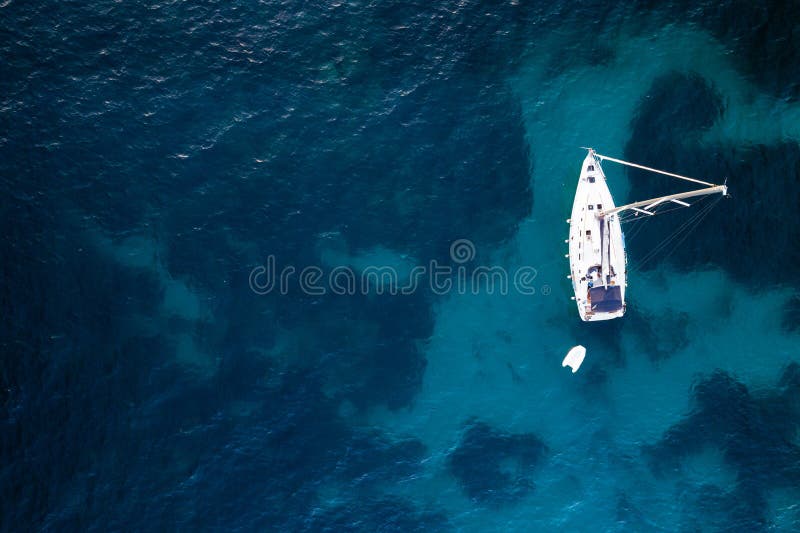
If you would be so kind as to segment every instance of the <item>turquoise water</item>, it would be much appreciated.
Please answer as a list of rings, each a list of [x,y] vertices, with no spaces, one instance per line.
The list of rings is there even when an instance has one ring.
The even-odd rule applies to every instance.
[[[800,526],[800,376],[797,321],[800,230],[792,223],[800,197],[800,58],[790,35],[800,15],[793,5],[718,4],[613,7],[601,4],[308,4],[270,2],[22,5],[13,0],[0,5],[4,32],[0,148],[2,244],[2,519],[2,529],[446,530],[705,531],[797,530]],[[611,323],[583,324],[570,298],[565,224],[584,151],[581,147],[719,183],[726,177],[732,194],[680,245],[645,265],[641,259],[688,217],[680,212],[626,229],[630,266],[627,316]],[[359,275],[375,265],[393,267],[406,284],[417,266],[534,268],[533,293],[418,289],[411,294],[378,294],[376,281],[365,294],[308,294],[294,281],[263,296],[251,290],[253,271],[271,258],[281,267],[346,267]],[[607,164],[604,168],[617,203],[674,190],[677,184]],[[576,375],[560,364],[575,344],[587,346],[587,358]],[[453,254],[459,240],[469,240],[468,259]]]

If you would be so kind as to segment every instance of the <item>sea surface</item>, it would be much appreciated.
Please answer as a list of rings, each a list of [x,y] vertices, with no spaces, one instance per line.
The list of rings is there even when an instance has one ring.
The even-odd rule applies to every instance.
[[[0,528],[4,531],[797,531],[800,527],[800,12],[799,2],[411,1],[1,1],[0,14]],[[625,226],[629,256],[628,310],[625,319],[584,325],[570,299],[565,225],[584,153],[580,147],[728,186],[732,197],[720,200],[701,222],[674,236],[694,213],[679,211]],[[688,189],[685,183],[604,164],[617,203]],[[576,374],[560,366],[564,354],[577,343],[587,347],[587,358]],[[490,291],[491,272],[527,272],[525,291],[512,279]],[[445,271],[438,282],[413,283],[418,267]],[[351,290],[335,291],[329,274],[338,268],[346,290],[350,272],[360,282]],[[478,266],[486,274],[475,291],[470,283]],[[392,291],[391,274],[412,290]]]

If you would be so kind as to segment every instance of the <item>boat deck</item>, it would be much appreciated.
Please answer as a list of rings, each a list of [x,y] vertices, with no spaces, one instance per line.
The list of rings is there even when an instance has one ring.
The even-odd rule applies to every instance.
[[[569,253],[571,274],[576,303],[582,320],[587,321],[607,320],[623,316],[625,311],[626,261],[623,236],[618,216],[612,215],[608,217],[607,224],[602,224],[597,212],[612,209],[615,205],[599,162],[591,150],[583,162],[570,220]],[[604,250],[608,250],[604,259]],[[606,247],[602,246],[605,239]]]

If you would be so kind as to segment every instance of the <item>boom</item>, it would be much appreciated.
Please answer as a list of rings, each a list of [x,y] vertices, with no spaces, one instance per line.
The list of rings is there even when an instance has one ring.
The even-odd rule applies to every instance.
[[[650,214],[654,214],[646,209],[667,201],[672,201],[676,203],[685,204],[685,202],[680,202],[681,199],[718,193],[722,194],[723,196],[727,194],[727,185],[713,185],[713,186],[701,189],[645,200],[628,204],[611,209],[598,212],[597,217],[603,217],[614,214],[626,210],[633,210]]]

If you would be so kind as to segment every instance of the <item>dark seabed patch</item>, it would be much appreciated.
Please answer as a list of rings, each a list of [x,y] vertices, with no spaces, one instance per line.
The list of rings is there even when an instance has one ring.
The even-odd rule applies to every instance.
[[[796,333],[800,332],[800,294],[795,294],[788,299],[783,306],[781,320],[781,328],[786,333]]]
[[[534,489],[533,474],[547,452],[547,447],[535,434],[509,434],[501,432],[487,424],[474,420],[470,420],[458,446],[448,457],[450,470],[470,498],[476,502],[493,506],[512,503],[523,497]]]
[[[302,339],[300,360],[297,364],[322,372],[330,395],[351,401],[359,410],[376,405],[384,405],[392,409],[409,406],[420,387],[426,365],[422,342],[432,334],[433,322],[428,298],[420,291],[411,295],[399,296],[371,294],[367,295],[311,297],[300,295],[280,302],[279,323],[288,328],[294,328],[294,335]]]
[[[637,338],[637,343],[641,353],[646,353],[651,360],[655,362],[667,359],[688,346],[690,341],[688,330],[690,323],[690,318],[686,313],[667,308],[663,312],[653,313],[647,313],[637,309],[631,309],[626,318],[626,331],[632,331]]]
[[[626,328],[624,322],[619,320],[599,322],[582,322],[575,316],[569,316],[569,323],[570,336],[578,343],[592,349],[592,357],[604,361],[604,365],[610,365],[616,368],[623,368],[626,362],[625,353],[622,347],[622,335]]]
[[[600,361],[606,366],[610,364],[617,368],[625,367],[628,354],[622,343],[623,338],[632,336],[635,340],[636,355],[645,354],[652,362],[658,362],[669,358],[685,348],[689,345],[689,316],[685,313],[669,309],[657,313],[645,312],[634,303],[629,303],[625,320],[583,323],[573,317],[569,317],[572,337],[592,350],[592,361]],[[594,366],[590,361],[589,368]]]
[[[626,493],[620,493],[617,498],[616,511],[616,520],[617,524],[629,530],[643,530],[653,528],[653,524],[648,522],[643,512],[634,504]]]
[[[245,322],[239,327],[230,317],[213,324],[160,316],[165,287],[152,269],[123,265],[79,227],[56,223],[44,209],[28,211],[4,205],[2,219],[16,221],[15,232],[2,241],[3,253],[18,259],[4,264],[3,301],[7,307],[3,328],[2,382],[3,386],[0,450],[2,457],[3,528],[25,523],[54,528],[146,529],[156,523],[169,528],[228,527],[298,527],[316,505],[318,487],[329,482],[379,494],[387,483],[399,483],[418,472],[427,451],[418,440],[354,428],[338,415],[341,399],[324,395],[325,373],[289,372],[261,351],[274,345],[273,335]],[[153,324],[193,337],[220,356],[216,371],[207,380],[176,359],[176,338],[165,334],[147,334]],[[408,348],[416,327],[429,328],[425,313],[413,311],[414,299],[396,301],[394,310],[417,313],[421,327],[409,320],[385,338],[395,340],[386,350]],[[397,394],[397,385],[384,381],[375,386],[389,394]],[[69,230],[70,239],[46,240]],[[31,281],[36,279],[48,279],[47,290]],[[58,204],[48,212],[60,215]],[[399,370],[385,379],[398,379]]]
[[[539,53],[552,76],[568,76],[574,66],[613,64],[617,29],[664,11],[644,5],[639,12],[599,0],[572,6],[526,2],[356,3],[129,3],[101,0],[82,4],[3,2],[0,23],[0,122],[0,223],[4,229],[0,241],[0,530],[107,530],[382,530],[446,529],[450,518],[418,501],[400,500],[392,490],[422,476],[428,452],[418,438],[358,426],[355,421],[374,408],[400,410],[413,406],[427,368],[424,346],[434,333],[433,295],[340,297],[301,294],[255,296],[247,286],[249,270],[273,253],[281,265],[321,265],[325,236],[336,233],[353,255],[379,246],[421,261],[447,258],[451,241],[467,237],[486,255],[516,234],[519,223],[533,212],[533,171],[520,100],[506,82],[528,56]],[[729,175],[735,196],[725,219],[708,218],[715,232],[671,260],[688,268],[707,261],[724,266],[736,279],[756,286],[764,276],[791,284],[798,278],[797,229],[781,225],[795,218],[798,145],[687,148],[721,113],[723,98],[697,76],[673,73],[659,82],[631,128],[660,150],[632,142],[628,157],[690,174]],[[718,497],[728,516],[729,496],[745,500],[741,512],[761,524],[763,488],[795,482],[781,407],[796,415],[796,374],[787,372],[773,403],[711,377],[697,401],[732,400],[716,421],[704,407],[673,430],[679,446],[659,442],[650,452],[676,464],[706,431],[748,483]],[[677,5],[731,46],[744,72],[770,93],[796,98],[798,82],[792,5],[687,8]],[[484,508],[517,501],[532,490],[536,468],[547,448],[534,434],[510,434],[471,420],[447,465],[473,503]],[[614,369],[623,365],[616,326],[592,332]],[[666,341],[683,338],[679,321],[668,340],[640,325],[642,343],[657,345],[656,358],[679,348]],[[613,370],[587,369],[585,388],[594,396]],[[744,199],[757,197],[774,209],[747,212]],[[526,385],[519,366],[509,367],[509,380],[521,391]],[[548,49],[549,35],[569,36],[570,46]],[[636,511],[620,499],[621,515],[638,524]],[[737,406],[758,426],[738,426]],[[756,455],[747,443],[767,447]],[[728,252],[747,247],[747,257]]]
[[[698,487],[683,487],[679,494],[682,510],[679,523],[682,531],[706,530],[708,524],[713,524],[712,531],[769,531],[768,503],[763,492],[751,483],[736,483],[732,489],[726,490],[715,485],[705,484]]]
[[[708,446],[721,450],[724,460],[737,474],[737,484],[733,493],[716,495],[726,504],[722,506],[730,520],[760,528],[766,525],[766,491],[776,488],[796,490],[800,481],[800,449],[795,440],[800,424],[800,365],[792,363],[784,369],[776,387],[764,394],[753,395],[745,385],[719,370],[699,380],[692,389],[692,409],[684,419],[671,427],[658,442],[644,447],[644,453],[655,473],[664,476],[671,475],[681,477],[681,463],[688,456],[702,452]],[[706,506],[708,498],[699,498],[698,503]]]
[[[639,262],[632,261],[632,269],[646,269],[668,262],[686,272],[712,264],[724,268],[734,279],[745,280],[753,288],[782,283],[796,283],[800,276],[800,249],[794,244],[800,241],[800,226],[790,223],[800,201],[800,146],[794,142],[749,146],[710,145],[699,142],[700,134],[715,123],[724,112],[723,97],[700,75],[674,72],[657,79],[641,101],[632,126],[632,134],[625,149],[626,159],[643,164],[718,183],[728,178],[732,199],[719,199],[718,194],[700,201],[705,203],[720,201],[702,220],[702,230],[691,234],[683,231],[671,241],[667,241],[702,205],[634,223],[643,225],[628,245],[631,258],[639,258]],[[631,169],[629,198],[642,199],[698,187],[681,187],[675,179]],[[669,244],[649,261],[647,255],[666,240]],[[753,209],[754,204],[770,207],[766,209]]]
[[[800,46],[796,32],[796,25],[800,17],[800,7],[796,2],[785,1],[754,4],[745,0],[730,0],[693,2],[681,0],[665,4],[648,0],[638,0],[636,7],[650,13],[662,11],[667,18],[684,20],[702,27],[731,50],[731,56],[737,67],[747,79],[753,81],[762,90],[777,97],[795,101],[800,97],[800,64],[797,60],[797,51]]]
[[[316,489],[327,480],[374,491],[388,479],[396,481],[415,471],[425,451],[419,441],[352,429],[337,413],[344,400],[360,408],[409,406],[419,388],[426,363],[419,346],[432,334],[431,300],[423,292],[409,297],[311,297],[295,291],[284,297],[257,297],[247,288],[248,271],[273,253],[281,264],[320,265],[319,235],[338,231],[354,252],[378,245],[425,260],[446,257],[451,240],[467,237],[486,250],[513,235],[518,222],[532,211],[530,163],[519,103],[500,77],[520,55],[529,26],[516,16],[531,10],[507,8],[488,24],[482,8],[432,10],[470,32],[447,31],[421,14],[367,6],[322,7],[313,15],[301,7],[259,4],[128,6],[105,2],[84,6],[26,7],[14,2],[4,7],[3,28],[15,23],[1,46],[7,61],[1,81],[5,129],[0,147],[3,194],[15,201],[1,205],[3,265],[2,460],[3,526],[109,528],[296,525],[316,504]],[[164,311],[165,281],[178,281],[208,314],[196,319]],[[144,267],[127,267],[112,256],[131,236],[151,242],[154,256]],[[202,376],[178,357],[180,341],[195,346],[206,367]],[[508,42],[497,29],[517,24],[517,43]],[[487,46],[511,60],[505,66],[486,56]]]
[[[421,532],[434,531],[449,531],[453,529],[446,517],[442,512],[420,510],[401,500],[365,498],[367,499],[327,509],[310,518],[303,528],[304,531],[367,531],[396,532],[417,531]]]

